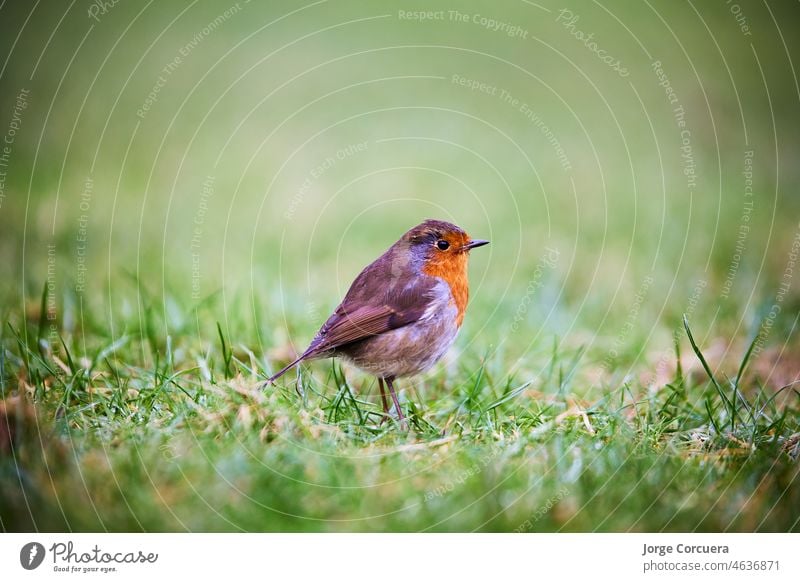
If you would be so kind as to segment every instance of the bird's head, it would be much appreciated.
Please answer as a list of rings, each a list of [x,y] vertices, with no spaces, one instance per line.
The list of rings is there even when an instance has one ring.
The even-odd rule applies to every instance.
[[[471,249],[488,244],[488,240],[473,239],[462,229],[454,224],[445,221],[429,219],[409,230],[401,239],[408,244],[413,254],[422,259],[424,264],[459,264],[465,261],[468,253]]]
[[[470,238],[464,230],[454,224],[445,221],[429,219],[411,229],[401,238],[400,243],[408,248],[412,262],[426,274],[442,278],[453,284],[459,283],[462,278],[466,284],[466,269],[469,250],[485,245],[490,241]]]

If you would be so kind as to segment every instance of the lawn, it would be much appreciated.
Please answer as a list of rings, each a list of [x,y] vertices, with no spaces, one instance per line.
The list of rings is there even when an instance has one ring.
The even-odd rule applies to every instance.
[[[800,531],[800,284],[800,200],[798,196],[798,41],[788,34],[799,15],[796,4],[773,2],[734,14],[726,3],[710,6],[661,1],[622,8],[591,3],[467,3],[454,14],[451,6],[371,5],[330,1],[290,7],[243,2],[161,5],[127,2],[89,10],[46,2],[30,16],[25,4],[0,7],[0,52],[4,57],[0,128],[8,148],[0,151],[0,522],[1,531]],[[396,383],[408,425],[384,419],[376,380],[337,360],[306,363],[264,389],[260,383],[306,346],[360,270],[413,225],[433,217],[452,221],[492,244],[471,254],[469,308],[456,344],[432,372]]]

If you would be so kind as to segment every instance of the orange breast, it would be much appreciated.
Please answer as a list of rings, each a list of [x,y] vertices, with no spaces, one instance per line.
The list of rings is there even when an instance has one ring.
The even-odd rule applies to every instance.
[[[454,302],[457,308],[457,326],[461,327],[469,297],[469,289],[467,273],[467,253],[460,253],[456,255],[443,255],[429,259],[422,270],[425,274],[443,279],[450,287]]]

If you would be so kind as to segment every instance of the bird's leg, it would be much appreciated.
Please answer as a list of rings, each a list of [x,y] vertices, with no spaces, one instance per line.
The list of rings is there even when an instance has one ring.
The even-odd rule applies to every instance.
[[[385,391],[383,379],[379,377],[378,380],[380,391],[383,407],[384,413],[388,415],[389,407]]]
[[[393,386],[394,377],[386,377],[385,380],[390,392],[393,401],[398,415],[398,419],[402,422],[405,418],[402,412],[395,390]]]

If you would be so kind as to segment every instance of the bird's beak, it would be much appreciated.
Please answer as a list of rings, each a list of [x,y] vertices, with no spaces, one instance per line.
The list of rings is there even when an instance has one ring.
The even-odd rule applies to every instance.
[[[468,242],[464,247],[465,250],[470,250],[482,246],[489,244],[490,241],[486,240],[477,239],[473,239]]]

